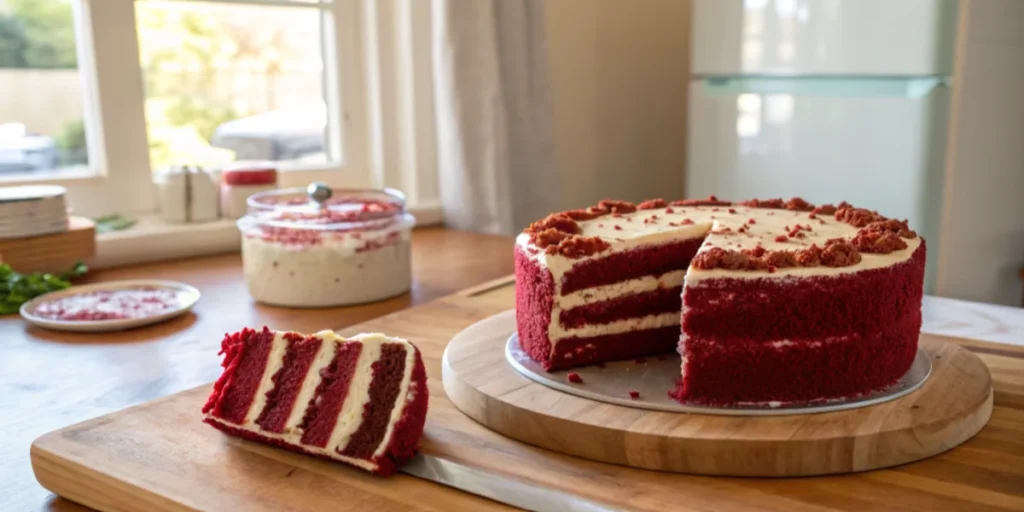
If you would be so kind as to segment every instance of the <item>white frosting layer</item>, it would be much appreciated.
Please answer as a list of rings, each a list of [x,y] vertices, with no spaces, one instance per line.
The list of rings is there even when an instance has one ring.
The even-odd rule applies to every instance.
[[[537,250],[534,257],[552,272],[558,292],[562,276],[578,263],[647,245],[655,245],[673,241],[705,237],[701,252],[717,246],[726,249],[752,249],[759,244],[767,250],[799,250],[815,244],[822,248],[828,239],[835,238],[853,239],[859,229],[847,223],[838,221],[831,215],[821,215],[811,218],[809,212],[735,206],[700,206],[696,207],[673,207],[639,211],[615,217],[607,215],[579,222],[583,236],[598,236],[612,245],[609,250],[582,258],[569,258],[558,254],[552,255]],[[788,277],[831,276],[890,266],[906,261],[921,244],[920,237],[912,239],[904,239],[908,248],[887,254],[861,254],[863,260],[855,265],[844,267],[795,267],[779,268],[775,272],[716,269],[705,270],[691,267],[686,276],[687,283],[716,278],[779,279]],[[787,227],[791,228],[798,224],[811,227],[811,231],[803,231],[804,238],[788,238],[782,242],[776,241],[776,237],[787,234]],[[530,247],[529,235],[523,233],[517,239],[517,245],[525,249]],[[745,225],[747,230],[742,233],[738,230]],[[682,224],[688,218],[693,224]],[[754,224],[746,223],[753,218]]]
[[[680,324],[680,314],[676,312],[666,313],[626,319],[603,324],[588,324],[578,328],[566,329],[560,325],[555,314],[552,315],[553,320],[549,326],[549,337],[553,344],[553,349],[559,339],[574,337],[585,337],[614,334],[651,329]]]
[[[682,285],[686,274],[686,270],[678,270],[658,276],[646,276],[639,278],[607,285],[579,290],[564,296],[559,295],[554,298],[554,305],[561,310],[567,310],[578,306],[596,303],[619,297],[653,291],[659,288],[674,288]]]
[[[303,380],[292,410],[284,426],[284,432],[297,431],[300,438],[302,434],[298,429],[309,403],[313,399],[316,390],[322,380],[321,372],[331,363],[337,351],[339,344],[344,340],[331,330],[317,332],[316,336],[323,340],[311,364],[306,376]]]
[[[315,335],[323,340],[303,380],[291,412],[281,433],[267,432],[254,422],[266,405],[266,395],[273,390],[272,376],[282,367],[288,343],[283,337],[284,332],[276,332],[266,366],[258,387],[256,396],[242,424],[231,423],[207,413],[205,417],[221,424],[258,434],[264,437],[281,440],[309,451],[347,462],[366,469],[377,469],[376,464],[342,455],[339,450],[344,449],[351,437],[361,424],[364,408],[369,400],[369,390],[373,376],[372,365],[379,360],[383,344],[401,344],[405,346],[405,371],[399,389],[399,394],[380,443],[374,450],[374,458],[381,456],[390,444],[394,429],[408,405],[415,396],[416,390],[411,389],[411,380],[415,362],[415,347],[406,340],[388,337],[379,333],[362,334],[346,339],[329,330],[324,330]],[[322,447],[303,444],[301,440],[304,433],[299,427],[309,404],[322,380],[321,372],[331,363],[340,344],[347,342],[360,342],[362,346],[356,365],[357,369],[350,382],[348,392],[326,446]]]
[[[360,426],[364,408],[371,398],[369,392],[373,374],[371,365],[380,358],[381,350],[381,343],[378,339],[373,342],[363,342],[356,364],[356,369],[351,379],[348,392],[337,418],[334,429],[326,446],[342,449],[348,445],[352,435]]]

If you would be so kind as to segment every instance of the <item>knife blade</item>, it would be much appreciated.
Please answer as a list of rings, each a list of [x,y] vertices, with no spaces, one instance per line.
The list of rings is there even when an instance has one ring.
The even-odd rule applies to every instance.
[[[447,460],[419,453],[399,470],[409,475],[428,480],[515,507],[538,512],[606,512],[620,510],[609,506],[556,490],[545,488]]]

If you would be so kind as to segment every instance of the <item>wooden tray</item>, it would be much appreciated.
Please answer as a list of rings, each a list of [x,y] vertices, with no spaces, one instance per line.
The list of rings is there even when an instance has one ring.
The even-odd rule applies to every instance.
[[[513,440],[485,428],[458,411],[446,397],[440,381],[442,352],[451,338],[475,322],[509,309],[513,301],[512,279],[508,278],[343,330],[344,335],[364,331],[382,331],[410,338],[422,349],[430,378],[431,403],[422,451],[528,482],[548,486],[631,510],[852,510],[1024,510],[1024,351],[1019,347],[958,340],[980,355],[991,371],[996,398],[992,418],[979,434],[957,448],[925,460],[893,468],[839,476],[781,479],[710,477],[644,470],[567,456]],[[265,510],[506,510],[498,504],[404,475],[383,480],[343,466],[228,437],[201,423],[199,410],[209,390],[205,386],[47,434],[32,444],[32,465],[38,479],[50,491],[102,510],[184,511]]]
[[[506,436],[544,448],[597,461],[649,469],[715,475],[750,476],[808,476],[863,471],[907,463],[941,453],[973,437],[990,418],[993,399],[989,370],[977,356],[952,343],[926,340],[921,346],[932,360],[933,372],[922,388],[909,395],[879,405],[829,413],[766,417],[719,416],[652,411],[599,402],[550,389],[519,374],[505,359],[505,344],[515,329],[515,311],[509,310],[478,322],[455,336],[444,354],[442,372],[445,391],[452,402],[472,419]]]

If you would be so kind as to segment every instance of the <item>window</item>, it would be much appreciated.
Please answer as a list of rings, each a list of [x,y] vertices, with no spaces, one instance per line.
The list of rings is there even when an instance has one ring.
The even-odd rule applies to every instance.
[[[79,215],[144,214],[157,211],[151,172],[171,164],[197,164],[214,168],[237,159],[269,159],[279,162],[281,186],[301,186],[317,179],[337,186],[402,188],[412,204],[437,205],[429,58],[430,3],[399,0],[0,0],[0,185],[21,181],[58,183],[67,187],[73,208]],[[11,73],[29,76],[19,90],[8,88]]]
[[[16,176],[32,177],[62,175],[90,175],[86,135],[84,97],[78,61],[73,7],[70,0],[0,0],[0,117],[0,179]]]
[[[322,164],[341,159],[325,145],[327,122],[324,89],[322,10],[313,5],[303,7],[225,4],[168,0],[139,0],[136,5],[140,59],[146,92],[145,109],[151,164],[154,169],[185,163],[216,166],[235,160],[265,160]]]

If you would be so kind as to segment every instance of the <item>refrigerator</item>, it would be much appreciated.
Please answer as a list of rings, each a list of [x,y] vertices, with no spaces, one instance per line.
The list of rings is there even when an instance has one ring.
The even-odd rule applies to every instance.
[[[926,293],[933,285],[943,193],[945,148],[957,9],[953,0],[694,0],[687,150],[686,195],[690,197],[716,196],[735,199],[800,196],[813,203],[847,202],[908,221],[929,242]]]

